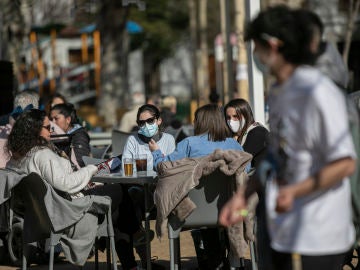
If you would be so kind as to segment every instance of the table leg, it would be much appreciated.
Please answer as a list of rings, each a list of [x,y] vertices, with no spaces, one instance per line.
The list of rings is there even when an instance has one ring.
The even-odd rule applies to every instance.
[[[150,185],[146,184],[144,185],[145,199],[145,222],[146,242],[146,249],[147,265],[147,269],[149,270],[153,269],[151,267],[151,246],[149,234],[150,230],[150,207],[148,201],[150,195],[149,186]]]

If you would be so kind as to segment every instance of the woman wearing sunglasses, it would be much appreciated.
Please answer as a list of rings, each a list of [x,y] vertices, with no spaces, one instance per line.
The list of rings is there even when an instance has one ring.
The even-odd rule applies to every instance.
[[[161,128],[162,120],[160,117],[160,113],[159,109],[155,105],[147,104],[142,106],[138,109],[137,118],[138,130],[137,134],[131,135],[128,139],[124,148],[123,154],[123,158],[134,158],[138,155],[143,154],[147,154],[147,170],[153,170],[153,160],[151,152],[148,145],[149,141],[153,139],[158,145],[161,152],[165,155],[172,153],[175,149],[175,141],[173,136],[169,134],[162,132],[162,126]]]
[[[165,155],[172,153],[175,149],[175,140],[173,136],[167,133],[162,132],[162,120],[160,117],[160,111],[156,106],[149,104],[139,107],[137,114],[137,124],[139,129],[136,134],[130,135],[125,145],[122,157],[125,158],[134,158],[139,155],[146,154],[147,158],[147,170],[153,170],[153,158],[148,144],[150,140],[156,141],[161,152]],[[139,221],[143,219],[145,210],[144,207],[144,198],[145,198],[143,189],[137,186],[134,186],[129,188],[128,192],[133,200]],[[139,245],[135,248],[142,262],[142,266],[146,269],[146,255],[144,246]],[[153,204],[153,200],[149,203]]]
[[[61,156],[58,150],[50,141],[51,128],[49,119],[44,111],[33,109],[22,114],[16,121],[8,138],[7,149],[12,156],[6,167],[20,173],[27,174],[34,172],[40,175],[42,179],[46,181],[57,190],[68,193],[73,200],[79,197],[92,195],[109,196],[112,202],[111,209],[116,242],[115,247],[123,269],[128,270],[137,270],[137,265],[133,252],[133,237],[137,237],[142,232],[135,214],[132,202],[127,193],[120,184],[104,185],[100,185],[90,188],[88,185],[93,175],[97,173],[99,169],[96,165],[86,165],[75,172],[69,160]],[[120,236],[125,233],[129,239],[125,240]]]

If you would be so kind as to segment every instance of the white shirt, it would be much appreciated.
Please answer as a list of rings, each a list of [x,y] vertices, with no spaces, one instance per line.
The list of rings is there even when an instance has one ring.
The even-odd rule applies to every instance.
[[[137,135],[131,135],[128,139],[124,148],[122,158],[136,158],[136,155],[143,154],[147,154],[147,170],[149,171],[153,170],[153,157],[149,148],[148,144],[140,140]],[[165,155],[172,153],[175,149],[175,140],[173,136],[167,133],[162,133],[162,137],[160,139],[157,143],[161,151]]]
[[[299,67],[288,81],[281,86],[272,89],[269,100],[270,139],[270,151],[274,153],[279,166],[286,169],[279,173],[290,184],[302,181],[313,175],[330,162],[346,157],[356,157],[349,128],[344,94],[327,78],[314,68],[308,67]],[[304,255],[338,254],[349,250],[354,242],[355,236],[351,213],[351,200],[350,187],[348,179],[344,180],[328,190],[312,194],[295,200],[293,209],[289,213],[278,214],[275,209],[278,186],[274,182],[269,182],[266,197],[268,222],[272,248],[281,252],[297,252]]]

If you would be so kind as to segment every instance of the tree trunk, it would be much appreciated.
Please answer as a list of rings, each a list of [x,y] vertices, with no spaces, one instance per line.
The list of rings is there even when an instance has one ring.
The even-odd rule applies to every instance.
[[[210,91],[209,86],[209,71],[208,56],[207,33],[207,0],[201,0],[199,3],[199,15],[200,37],[200,63],[198,75],[199,75],[198,80],[199,88],[199,95],[198,93],[199,101],[197,102],[204,101],[208,104]]]
[[[25,27],[22,13],[21,12],[21,1],[3,0],[0,4],[0,40],[1,44],[0,49],[0,59],[10,61],[13,63],[14,70],[14,74],[18,74],[18,69],[20,62],[20,53],[22,46],[24,34],[23,29],[24,31]]]
[[[159,68],[160,62],[156,61],[150,54],[144,54],[144,72],[145,92],[146,96],[159,95],[160,95],[160,72]]]
[[[120,2],[109,0],[103,0],[99,16],[99,23],[98,23],[101,36],[101,50],[102,54],[101,65],[101,82],[100,97],[98,105],[100,115],[104,117],[106,124],[113,126],[117,124],[116,113],[117,108],[125,105],[126,96],[128,95],[128,89],[125,88],[124,77],[127,64],[127,42],[126,23],[128,15],[128,9],[123,7]]]
[[[238,60],[237,67],[237,74],[236,78],[237,82],[237,93],[238,97],[249,100],[249,89],[247,71],[246,73],[247,67],[247,58],[246,47],[244,39],[244,34],[245,12],[245,2],[242,0],[234,0],[235,8],[235,31],[237,39],[238,55],[237,62]]]
[[[192,91],[191,98],[194,99],[198,99],[198,95],[197,66],[196,56],[197,46],[197,30],[198,26],[197,19],[197,1],[195,0],[188,0],[189,9],[190,15],[190,29],[191,45],[192,67]]]

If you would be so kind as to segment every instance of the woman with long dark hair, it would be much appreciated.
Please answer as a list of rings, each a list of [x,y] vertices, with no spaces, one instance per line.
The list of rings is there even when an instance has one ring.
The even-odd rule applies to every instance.
[[[85,165],[82,159],[83,156],[90,156],[91,151],[90,146],[90,138],[86,129],[79,124],[78,118],[73,104],[69,103],[63,103],[55,105],[51,108],[50,113],[50,120],[54,122],[63,132],[67,134],[69,139],[63,142],[56,143],[57,146],[62,150],[70,157],[75,159],[77,165],[80,165],[77,167],[84,167]],[[73,151],[74,156],[73,158],[72,152]]]
[[[8,162],[7,167],[20,173],[27,174],[34,172],[38,174],[57,190],[68,193],[72,199],[82,196],[92,195],[109,196],[112,200],[113,223],[117,240],[115,244],[117,253],[122,265],[123,269],[136,269],[137,265],[134,257],[132,245],[132,237],[138,233],[140,229],[131,200],[128,195],[123,189],[121,185],[106,185],[89,188],[88,185],[93,175],[98,172],[98,167],[94,165],[88,165],[74,172],[71,163],[68,159],[60,156],[58,150],[50,141],[51,128],[49,119],[44,111],[33,109],[22,114],[17,120],[8,138],[7,149],[13,158]],[[127,234],[129,237],[129,241],[120,239],[120,232]]]
[[[137,134],[134,134],[129,137],[123,151],[123,158],[130,157],[130,158],[140,154],[147,154],[147,170],[153,170],[153,160],[149,146],[149,142],[152,140],[156,141],[162,153],[165,155],[169,154],[174,151],[175,147],[175,140],[173,136],[169,134],[162,131],[162,120],[159,109],[155,106],[150,104],[145,104],[138,109],[137,118],[138,130]]]
[[[232,99],[224,108],[224,112],[226,121],[229,128],[232,131],[234,139],[236,139],[243,147],[245,151],[253,155],[252,164],[251,162],[252,167],[256,167],[259,163],[264,157],[266,153],[266,148],[268,141],[268,137],[269,133],[267,129],[260,123],[255,121],[252,110],[248,102],[244,99]]]

